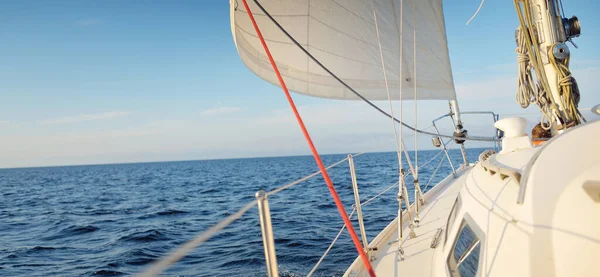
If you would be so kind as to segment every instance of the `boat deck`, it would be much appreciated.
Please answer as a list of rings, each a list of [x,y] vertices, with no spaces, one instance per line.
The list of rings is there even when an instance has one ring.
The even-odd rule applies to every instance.
[[[404,252],[403,260],[398,250],[397,231],[397,219],[388,225],[373,241],[369,246],[379,248],[372,254],[375,258],[371,262],[378,276],[431,276],[433,266],[429,266],[435,258],[435,249],[430,246],[439,228],[444,229],[451,209],[462,186],[466,180],[469,167],[457,171],[457,178],[450,175],[425,195],[425,203],[421,208],[419,215],[420,219],[420,225],[414,228],[416,237],[412,238],[408,235],[410,231],[406,211],[403,216],[404,222],[404,237],[402,245]],[[346,272],[345,276],[368,276],[361,261],[357,259]],[[442,246],[444,241],[443,229],[438,237],[438,247]]]

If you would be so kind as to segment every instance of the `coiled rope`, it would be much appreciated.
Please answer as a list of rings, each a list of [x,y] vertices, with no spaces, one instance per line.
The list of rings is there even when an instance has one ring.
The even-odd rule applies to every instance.
[[[559,100],[552,95],[547,75],[543,67],[542,54],[534,27],[535,26],[529,1],[514,0],[515,6],[520,23],[520,26],[517,30],[517,60],[519,64],[519,84],[516,95],[516,100],[522,107],[526,107],[531,103],[535,102],[542,113],[542,127],[547,130],[551,128],[553,123],[559,118],[565,121],[559,124],[580,124],[581,120],[585,121],[581,113],[577,108],[579,95],[576,83],[571,76],[568,66],[569,57],[568,56],[563,60],[558,60],[554,55],[552,50],[556,44],[549,48],[547,53],[548,58],[557,72],[557,83],[559,91]],[[534,86],[531,69],[534,69],[538,87]],[[559,103],[562,104],[563,111],[559,110]]]
[[[527,108],[532,103],[536,103],[542,114],[541,122],[544,129],[548,130],[551,128],[552,114],[550,110],[551,96],[549,96],[545,90],[537,88],[533,78],[532,70],[533,70],[529,53],[529,46],[527,30],[522,26],[518,26],[516,33],[516,39],[517,47],[515,51],[517,53],[518,73],[518,84],[515,96],[516,98],[516,102],[523,108]]]
[[[551,63],[557,72],[557,79],[562,103],[565,108],[565,112],[568,121],[575,121],[575,124],[580,124],[582,119],[585,123],[585,119],[578,109],[578,105],[580,100],[580,96],[575,78],[572,77],[569,68],[569,64],[570,56],[568,56],[562,60],[557,59],[552,53],[548,54]],[[549,49],[552,49],[557,45],[555,44]]]
[[[531,70],[532,70],[525,36],[526,36],[524,28],[519,26],[516,32],[516,38],[517,48],[516,48],[518,68],[518,84],[516,94],[516,102],[523,108],[527,108],[532,103],[536,103],[536,95],[535,93],[536,89]]]

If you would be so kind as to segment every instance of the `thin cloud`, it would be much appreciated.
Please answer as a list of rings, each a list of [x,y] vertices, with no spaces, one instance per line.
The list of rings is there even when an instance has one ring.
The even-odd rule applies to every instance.
[[[5,125],[10,123],[10,121],[6,120],[0,120],[0,125]]]
[[[467,82],[456,82],[456,91],[459,101],[467,99],[482,100],[505,98],[514,98],[514,93],[517,87],[517,76],[501,76],[503,77],[488,78]]]
[[[231,114],[239,111],[242,109],[239,107],[218,107],[220,108],[215,108],[203,110],[201,113],[201,115],[206,116],[211,116],[225,114]]]
[[[165,114],[146,122],[130,123],[125,126],[117,125],[99,129],[92,128],[60,130],[12,122],[15,128],[3,133],[0,148],[0,167],[154,161],[163,160],[178,160],[309,154],[306,143],[301,135],[296,121],[288,107],[247,113],[242,107],[220,106],[215,102],[213,108],[200,111],[201,117],[188,116],[164,120]],[[362,102],[348,101],[322,101],[298,106],[298,108],[315,144],[322,153],[338,153],[384,151],[395,151],[394,137],[390,120]],[[530,115],[521,115],[529,120],[528,132],[540,118],[535,105],[525,110],[515,103],[516,75],[501,75],[494,78],[487,78],[469,82],[456,82],[459,101],[462,111],[484,110],[491,109],[504,115],[534,112]],[[590,107],[600,102],[600,97],[593,93],[600,88],[595,80],[600,73],[600,68],[573,70],[582,92],[581,107]],[[418,128],[424,129],[431,125],[431,119],[448,111],[446,101],[418,101]],[[463,114],[462,119],[470,134],[477,136],[490,136],[494,134],[491,116]],[[114,112],[58,118],[46,121],[50,123],[67,123],[115,118],[129,114],[128,112]],[[414,108],[411,102],[403,105],[404,121],[414,126]],[[437,123],[441,133],[450,135],[454,130],[451,120],[447,118]],[[433,149],[430,137],[422,135],[417,138],[419,149]],[[407,146],[411,149],[414,143],[413,133],[405,128],[403,134]],[[491,143],[469,142],[468,147],[490,147]],[[583,111],[589,121],[598,120],[599,116],[593,116]],[[387,111],[387,101],[374,102]],[[395,115],[399,116],[400,104],[394,103]],[[8,128],[0,128],[1,132]]]
[[[471,70],[455,71],[454,74],[455,77],[464,77],[468,76],[477,77],[481,76],[483,74],[493,75],[506,74],[516,74],[518,68],[516,63],[503,63],[499,64],[494,64],[485,66],[476,70]]]
[[[58,118],[41,121],[42,124],[67,124],[78,123],[88,121],[105,120],[109,120],[129,115],[131,113],[127,111],[111,111],[113,112],[108,112],[93,114],[87,114],[72,116]]]

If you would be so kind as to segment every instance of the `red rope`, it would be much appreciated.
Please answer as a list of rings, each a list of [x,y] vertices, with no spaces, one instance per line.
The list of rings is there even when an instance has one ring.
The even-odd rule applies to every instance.
[[[268,57],[276,75],[295,116],[314,157],[317,164],[330,192],[340,214],[351,237],[356,249],[371,277],[375,277],[376,276],[368,258],[362,248],[361,243],[338,195],[319,155],[296,107],[294,102],[282,77],[275,62],[263,37],[246,0],[242,0],[245,7],[256,32]]]

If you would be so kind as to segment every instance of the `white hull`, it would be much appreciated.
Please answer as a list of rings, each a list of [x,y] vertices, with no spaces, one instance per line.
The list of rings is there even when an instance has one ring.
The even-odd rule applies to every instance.
[[[501,153],[487,157],[481,156],[479,162],[472,167],[459,169],[457,179],[450,176],[440,183],[425,195],[425,203],[420,212],[420,225],[414,229],[417,237],[409,238],[409,217],[404,213],[404,259],[400,258],[397,240],[397,219],[388,225],[369,246],[378,248],[373,255],[372,264],[378,276],[461,276],[458,270],[451,272],[458,259],[453,259],[453,251],[457,251],[456,241],[467,226],[477,238],[473,244],[473,251],[464,256],[470,258],[474,272],[462,276],[600,276],[597,262],[600,258],[600,164],[598,160],[600,149],[597,139],[600,135],[600,120],[571,129],[539,147],[505,144]],[[361,260],[356,259],[344,276],[367,276]],[[432,249],[431,244],[439,228],[441,230],[437,246]],[[458,204],[453,211],[453,205],[458,197]]]

